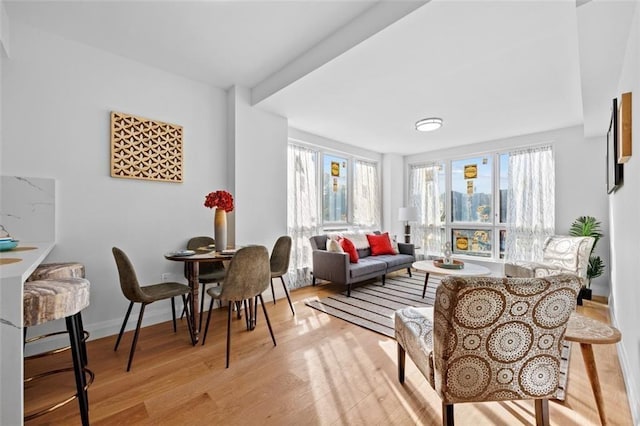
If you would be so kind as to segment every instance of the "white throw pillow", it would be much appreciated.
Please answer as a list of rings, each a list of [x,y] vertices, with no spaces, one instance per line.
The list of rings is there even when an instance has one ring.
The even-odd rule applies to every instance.
[[[369,242],[366,236],[366,234],[362,233],[358,233],[352,232],[354,233],[344,233],[343,236],[351,240],[357,250],[367,249],[370,248]]]
[[[396,254],[400,253],[399,252],[398,244],[396,240],[392,239],[394,238],[390,236],[392,235],[388,235],[391,243],[391,245]]]
[[[327,251],[330,252],[344,253],[344,251],[340,244],[339,244],[337,240],[333,239],[329,239],[327,243]]]

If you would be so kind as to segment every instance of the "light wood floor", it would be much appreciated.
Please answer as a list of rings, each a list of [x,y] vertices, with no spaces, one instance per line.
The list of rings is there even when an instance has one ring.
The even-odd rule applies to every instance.
[[[274,348],[261,312],[257,329],[246,332],[244,319],[232,321],[231,368],[225,369],[226,310],[216,310],[205,346],[190,346],[185,322],[181,323],[175,335],[169,322],[142,329],[131,373],[125,371],[132,331],[126,334],[118,352],[113,351],[115,336],[88,342],[89,366],[97,376],[89,392],[92,425],[130,424],[149,425],[194,425],[199,424],[256,425],[439,425],[441,417],[440,400],[408,357],[405,385],[398,384],[396,368],[396,344],[394,340],[345,322],[305,306],[304,299],[341,291],[337,286],[327,284],[292,291],[297,316],[292,316],[285,298],[267,306],[278,344]],[[550,403],[551,425],[597,425],[599,421],[579,347],[575,344],[572,350],[567,401]],[[615,345],[593,345],[604,396],[608,420],[610,425],[631,425],[631,418]],[[455,416],[458,425],[529,425],[535,423],[532,401],[456,405]],[[52,397],[75,392],[73,376],[56,377],[38,388],[27,387],[25,400],[27,410],[34,409]],[[32,421],[27,424],[80,424],[76,400],[61,409]],[[25,366],[27,375],[55,366],[68,364],[69,352],[30,362]],[[579,310],[587,315],[608,321],[607,305],[586,302]]]

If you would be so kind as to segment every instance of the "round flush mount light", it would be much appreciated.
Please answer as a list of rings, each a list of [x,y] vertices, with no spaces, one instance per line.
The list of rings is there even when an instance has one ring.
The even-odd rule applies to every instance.
[[[432,118],[428,118],[422,119],[416,122],[415,126],[416,130],[423,132],[433,131],[439,129],[443,123],[443,119],[434,117]]]

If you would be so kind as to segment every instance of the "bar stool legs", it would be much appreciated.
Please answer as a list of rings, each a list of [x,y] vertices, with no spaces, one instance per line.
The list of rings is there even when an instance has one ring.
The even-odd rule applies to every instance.
[[[28,421],[57,409],[78,398],[78,402],[82,425],[89,425],[89,413],[88,388],[93,382],[95,376],[93,372],[86,367],[88,361],[81,313],[89,304],[89,298],[90,282],[83,278],[73,277],[61,277],[61,278],[38,280],[25,282],[23,293],[23,328],[29,327],[64,318],[66,323],[66,333],[69,337],[69,346],[24,358],[27,359],[55,354],[70,349],[73,367],[52,370],[24,379],[25,384],[52,375],[73,370],[77,389],[75,394],[46,408],[25,415],[24,420]],[[65,332],[59,332],[24,340],[25,344],[36,340]]]

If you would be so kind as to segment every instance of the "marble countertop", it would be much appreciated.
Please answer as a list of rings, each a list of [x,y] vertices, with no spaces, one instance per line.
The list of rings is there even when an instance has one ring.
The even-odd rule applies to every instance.
[[[18,246],[12,250],[0,252],[0,259],[21,259],[18,262],[0,265],[0,279],[13,278],[19,278],[23,282],[28,278],[35,269],[46,257],[56,244],[52,241],[50,242],[20,242]]]

